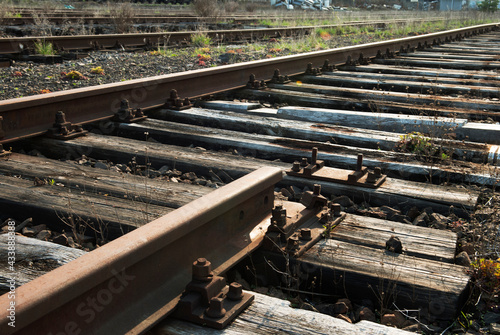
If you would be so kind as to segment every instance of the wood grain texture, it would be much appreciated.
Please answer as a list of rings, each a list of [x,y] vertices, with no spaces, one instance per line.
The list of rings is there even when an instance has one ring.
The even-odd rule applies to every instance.
[[[173,166],[183,171],[192,171],[200,175],[209,176],[211,171],[222,171],[234,180],[252,171],[264,166],[270,166],[279,167],[285,170],[290,168],[290,164],[253,158],[246,156],[235,155],[225,152],[214,152],[202,150],[195,148],[185,148],[180,146],[90,134],[89,136],[63,142],[46,138],[40,138],[35,141],[31,139],[30,144],[46,154],[58,156],[65,153],[71,157],[77,158],[81,156],[82,150],[89,156],[99,159],[108,159],[118,163],[128,163],[133,156],[141,164],[147,160],[156,168],[166,165]],[[336,195],[343,194],[361,201],[365,200],[378,205],[400,205],[417,206],[423,208],[431,206],[436,212],[448,214],[452,204],[456,210],[465,214],[476,205],[478,193],[456,188],[446,187],[425,183],[420,183],[404,180],[389,178],[380,188],[374,190],[354,186],[321,182],[323,194]],[[300,178],[285,176],[282,184],[302,187],[307,186],[311,189],[316,181]],[[400,171],[404,176],[414,172],[411,165]],[[303,151],[304,156],[310,156],[310,151]],[[352,157],[353,165],[358,157]]]
[[[410,225],[387,220],[355,215],[347,214],[346,218],[330,234],[331,239],[361,245],[372,247],[378,249],[385,249],[385,242],[392,236],[398,237],[401,241],[403,246],[403,250],[407,255],[453,263],[455,254],[457,237],[456,233],[448,231]]]
[[[93,230],[86,225],[91,225],[98,230],[102,230],[107,237],[117,237],[135,228],[143,225],[174,210],[171,208],[120,198],[90,192],[76,191],[69,188],[55,185],[34,186],[33,181],[26,180],[12,177],[0,176],[0,191],[3,195],[0,199],[0,211],[21,219],[33,216],[38,224],[42,220],[51,229],[59,230],[64,229],[71,231],[70,225],[61,224],[61,218],[73,217],[75,221],[81,221],[86,228],[86,234],[94,234]]]
[[[385,335],[412,334],[408,332],[367,321],[352,324],[328,315],[290,307],[290,302],[252,292],[256,296],[253,304],[246,309],[235,321],[222,331],[208,328],[178,320],[169,318],[158,325],[150,332],[155,335],[180,335],[189,334],[208,335],[223,334],[227,335],[254,334],[259,335],[282,334],[313,334],[317,335],[322,334],[351,335],[355,334],[372,335]]]
[[[469,279],[465,267],[416,257],[404,254],[396,254],[388,251],[331,239],[320,241],[300,259],[300,269],[307,269],[306,276],[322,278],[322,287],[327,293],[340,294],[347,292],[350,298],[361,299],[369,297],[390,309],[394,301],[399,308],[420,308],[422,312],[427,318],[450,320],[456,315],[457,309],[463,301],[467,291]],[[422,248],[427,248],[423,243]]]
[[[16,261],[14,267],[15,280],[16,286],[20,286],[36,278],[57,267],[67,263],[85,254],[85,251],[56,244],[51,242],[43,241],[18,235],[15,236],[15,252]],[[7,291],[9,287],[8,282],[12,277],[13,272],[8,269],[7,258],[8,250],[7,233],[0,236],[0,259],[6,260],[0,264],[0,291]]]
[[[26,178],[32,179],[36,178],[48,180],[52,179],[57,183],[63,184],[65,187],[90,194],[104,194],[141,203],[145,203],[173,208],[178,208],[212,191],[212,188],[183,183],[175,183],[160,179],[155,179],[142,176],[95,168],[88,166],[76,164],[70,161],[61,162],[46,158],[13,153],[7,160],[0,160],[0,173],[9,174],[16,170],[16,175]]]

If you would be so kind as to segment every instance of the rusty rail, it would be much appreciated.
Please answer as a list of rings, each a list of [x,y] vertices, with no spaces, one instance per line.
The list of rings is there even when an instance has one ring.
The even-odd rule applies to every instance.
[[[9,326],[9,311],[4,307],[0,313],[0,334],[59,334],[63,333],[100,334],[137,334],[145,331],[171,312],[184,288],[191,279],[191,266],[194,260],[204,256],[211,260],[214,274],[219,274],[259,246],[269,224],[274,201],[274,185],[283,177],[279,168],[261,168],[148,224],[16,289],[15,300],[8,299],[8,293],[0,297],[0,306],[10,306],[11,301],[15,301],[15,328]]]
[[[268,80],[273,76],[274,70],[278,68],[282,75],[296,75],[304,72],[310,62],[314,68],[322,66],[326,60],[335,65],[345,64],[347,58],[358,59],[361,55],[365,57],[375,57],[377,53],[396,52],[404,48],[453,40],[496,29],[499,24],[487,24],[431,34],[387,41],[307,53],[273,59],[269,59],[172,74],[84,88],[0,101],[0,115],[3,119],[3,136],[0,140],[0,145],[22,138],[43,134],[53,125],[56,113],[63,110],[69,123],[82,124],[109,118],[118,110],[123,99],[129,100],[131,108],[144,108],[161,105],[165,103],[172,89],[176,89],[180,96],[193,98],[246,86],[251,73],[259,80]]]
[[[116,34],[88,35],[66,36],[43,36],[43,42],[52,43],[57,50],[81,50],[113,48],[119,46],[140,47],[155,46],[159,45],[166,46],[185,45],[189,44],[193,31],[184,31],[180,32],[142,33]],[[277,27],[253,29],[215,30],[201,32],[209,37],[214,41],[227,43],[244,40],[254,40],[265,36],[269,38],[274,37],[278,38],[284,36],[294,36],[302,34],[308,34],[312,31],[318,29],[327,29],[344,26],[372,26],[383,27],[389,23],[402,23],[406,20],[391,20],[390,22],[384,21],[353,22],[331,25],[288,27]],[[10,38],[0,38],[0,54],[8,54],[19,53],[29,49],[33,49],[35,43],[39,41],[42,37],[14,37]],[[440,21],[440,19],[430,19],[424,21]]]

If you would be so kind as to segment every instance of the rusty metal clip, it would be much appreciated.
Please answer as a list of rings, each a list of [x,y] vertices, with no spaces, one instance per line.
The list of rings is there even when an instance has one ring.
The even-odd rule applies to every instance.
[[[321,195],[321,185],[317,184],[315,184],[313,188],[313,191],[308,191],[303,193],[301,200],[301,203],[308,209],[322,208],[322,207],[326,206],[328,202],[327,198]]]
[[[257,90],[261,90],[266,88],[266,84],[264,80],[257,80],[254,74],[252,74],[249,76],[249,80],[247,83],[246,87],[249,88]]]
[[[334,65],[330,65],[328,59],[326,59],[321,69],[322,72],[332,72],[336,70],[336,66]]]
[[[144,114],[140,108],[135,110],[134,111],[131,107],[130,109],[129,101],[125,99],[121,100],[120,107],[120,109],[115,113],[113,118],[112,120],[116,122],[133,123],[143,120],[147,118]]]
[[[62,140],[67,140],[75,138],[81,136],[85,135],[89,132],[85,130],[84,131],[81,125],[73,125],[69,122],[66,121],[64,112],[58,111],[55,117],[55,122],[53,125],[53,127],[48,129],[47,133],[46,133],[48,137],[54,138]]]
[[[193,106],[188,98],[182,99],[178,96],[178,94],[177,90],[173,89],[170,92],[170,98],[168,98],[165,104],[167,108],[168,108],[176,110],[183,110],[191,108]]]
[[[284,206],[277,206],[273,209],[273,213],[263,246],[264,249],[277,251],[297,257],[301,256],[322,238],[329,236],[331,230],[339,224],[345,217],[345,213],[341,213],[339,204],[327,204],[325,199],[325,206],[317,206],[313,208],[308,208],[303,205],[292,202],[284,202]]]
[[[291,81],[289,77],[286,75],[281,75],[279,69],[275,69],[273,76],[270,82],[272,83],[279,84],[285,84],[290,82]]]
[[[204,258],[199,258],[192,264],[192,280],[187,286],[183,293],[174,313],[174,317],[218,329],[222,329],[230,323],[240,313],[253,302],[254,296],[243,291],[241,284],[237,283],[232,283],[227,287],[225,278],[213,275],[210,262]]]
[[[318,76],[322,74],[322,69],[320,68],[313,68],[312,63],[308,63],[307,66],[305,73],[307,75],[309,75]]]
[[[382,173],[380,167],[375,167],[374,171],[369,171],[367,167],[363,167],[363,155],[358,153],[357,166],[356,170],[351,172],[347,170],[324,167],[324,162],[318,159],[317,161],[318,149],[313,147],[311,164],[308,163],[307,158],[302,158],[302,162],[294,161],[292,168],[286,172],[288,175],[305,178],[330,182],[354,185],[371,188],[377,188],[385,181],[387,176]]]

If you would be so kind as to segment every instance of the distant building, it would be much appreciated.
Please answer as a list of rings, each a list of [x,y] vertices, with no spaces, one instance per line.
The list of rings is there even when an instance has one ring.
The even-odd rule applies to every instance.
[[[439,5],[439,10],[446,11],[451,10],[455,11],[458,10],[462,10],[463,0],[440,0]]]
[[[421,10],[425,11],[430,10],[435,10],[448,11],[452,10],[454,11],[461,10],[465,4],[466,0],[401,0],[400,3],[403,9],[412,10]]]

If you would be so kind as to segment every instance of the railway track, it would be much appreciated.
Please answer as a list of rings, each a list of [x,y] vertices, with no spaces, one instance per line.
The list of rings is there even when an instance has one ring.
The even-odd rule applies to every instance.
[[[72,22],[76,22],[100,24],[113,24],[117,19],[110,16],[71,16],[65,15],[57,16],[50,14],[38,14],[43,15],[43,19],[52,24],[57,25]],[[157,16],[151,15],[149,16],[135,16],[132,20],[134,24],[147,23],[168,23],[195,22],[200,23],[214,21],[210,17],[204,20],[194,15],[190,16],[175,16],[171,15],[167,16]],[[4,19],[3,25],[25,25],[35,24],[39,18],[31,16],[26,16],[22,17],[13,17]],[[224,21],[233,22],[236,24],[252,24],[265,17],[252,18],[240,16],[227,16],[220,18]]]
[[[110,16],[103,16],[91,15],[83,16],[61,15],[58,16],[51,13],[45,14],[41,13],[34,16],[10,17],[4,18],[1,23],[6,26],[11,26],[32,25],[40,21],[40,15],[45,21],[55,25],[66,24],[71,22],[99,24],[114,24],[118,18]],[[188,16],[178,16],[170,15],[166,16],[142,15],[137,15],[130,19],[132,23],[136,24],[157,23],[193,23],[202,24],[213,23],[214,18],[201,18],[194,15]],[[237,25],[250,25],[255,24],[262,20],[266,20],[270,17],[266,15],[259,16],[253,14],[251,18],[246,15],[242,15],[238,16],[234,16],[223,16],[217,19],[221,22],[228,22]],[[329,19],[331,15],[314,15],[314,17]],[[390,19],[390,21],[402,21],[405,19]],[[366,21],[358,20],[357,19],[356,23],[362,24]],[[288,17],[284,16],[279,19],[285,19]],[[287,18],[292,19],[296,18],[292,16]],[[434,18],[437,20],[444,18]]]
[[[82,51],[115,48],[155,48],[159,46],[166,47],[177,47],[190,45],[193,31],[177,31],[154,33],[113,34],[91,35],[55,36],[45,36],[41,39],[46,43],[51,43],[55,49],[61,52],[78,50]],[[258,40],[287,37],[294,37],[308,35],[316,29],[329,29],[339,27],[362,27],[367,26],[382,30],[388,24],[403,24],[406,20],[392,20],[388,21],[351,22],[333,25],[289,27],[278,27],[243,29],[209,30],[196,32],[207,36],[216,43],[246,43]],[[0,54],[15,54],[24,53],[28,50],[35,50],[35,44],[40,42],[41,36],[29,37],[0,38]],[[437,21],[441,19],[432,19],[429,21]],[[196,30],[197,26],[193,24],[193,29]]]
[[[171,313],[189,279],[193,261],[203,256],[211,261],[215,276],[224,273],[249,254],[269,260],[282,272],[290,271],[282,264],[284,252],[311,275],[308,281],[292,270],[289,275],[307,286],[318,270],[337,282],[336,270],[349,279],[339,288],[323,282],[321,292],[336,295],[343,290],[364,295],[382,279],[397,284],[401,296],[392,298],[400,308],[419,308],[428,322],[451,322],[466,299],[470,281],[462,266],[454,264],[457,233],[424,227],[424,215],[435,215],[426,222],[435,227],[451,226],[451,213],[456,221],[488,216],[476,207],[483,195],[478,186],[497,188],[499,158],[498,35],[496,23],[409,38],[144,79],[0,102],[4,148],[12,146],[14,152],[3,151],[7,158],[1,162],[2,212],[15,217],[33,213],[34,220],[46,219],[56,231],[57,219],[62,220],[77,238],[76,229],[94,220],[94,229],[103,241],[130,232],[63,266],[16,289],[16,329],[8,327],[8,312],[2,312],[1,333],[63,330],[70,325],[87,333],[135,333],[147,330]],[[91,323],[81,319],[87,297],[95,297],[107,302],[94,311]],[[397,254],[397,247],[386,247],[390,234],[401,239],[405,256],[384,255],[384,247]],[[196,275],[208,276],[201,259],[194,264]],[[8,293],[0,298],[2,306],[9,303]],[[409,291],[416,295],[413,300],[404,297]],[[422,146],[409,147],[412,139]],[[464,189],[453,185],[477,185]],[[275,190],[287,199],[275,198]],[[39,154],[28,157],[23,151]],[[283,249],[275,249],[283,241]]]

